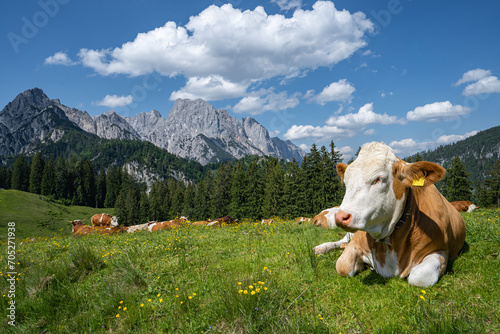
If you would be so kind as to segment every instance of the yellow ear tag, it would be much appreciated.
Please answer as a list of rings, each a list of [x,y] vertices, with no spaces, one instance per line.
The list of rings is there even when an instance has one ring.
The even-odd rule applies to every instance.
[[[412,185],[413,186],[420,187],[424,186],[424,183],[425,179],[426,178],[422,177],[418,180],[413,180]]]

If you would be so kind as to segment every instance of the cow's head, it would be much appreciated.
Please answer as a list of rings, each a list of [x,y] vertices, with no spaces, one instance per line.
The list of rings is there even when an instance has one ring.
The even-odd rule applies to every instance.
[[[68,221],[72,224],[72,232],[74,232],[75,227],[79,225],[83,225],[83,221],[81,220],[76,220],[72,221]]]
[[[110,226],[113,227],[117,227],[119,226],[118,221],[118,217],[114,216],[112,216],[110,222]]]
[[[336,225],[347,231],[353,232],[357,230],[362,230],[367,232],[376,239],[382,239],[391,234],[403,212],[405,201],[408,195],[408,188],[414,185],[426,187],[440,180],[445,174],[445,169],[434,163],[423,161],[412,163],[407,163],[396,157],[391,148],[382,143],[369,143],[361,149],[356,160],[352,164],[348,165],[341,163],[337,165],[337,171],[346,186],[346,192],[339,211],[335,216]]]

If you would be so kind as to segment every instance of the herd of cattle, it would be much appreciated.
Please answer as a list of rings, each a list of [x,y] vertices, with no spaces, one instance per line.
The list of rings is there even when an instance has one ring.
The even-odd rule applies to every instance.
[[[465,223],[459,211],[471,212],[478,207],[469,201],[448,202],[433,184],[443,178],[446,172],[444,168],[434,163],[423,161],[408,163],[396,157],[391,148],[382,143],[369,143],[361,149],[356,160],[349,165],[341,163],[337,164],[337,172],[345,185],[346,193],[340,206],[324,210],[313,218],[298,217],[296,223],[311,222],[315,226],[327,228],[341,228],[347,232],[343,239],[318,245],[314,249],[315,254],[324,254],[339,248],[345,248],[336,265],[337,272],[342,276],[353,276],[368,267],[384,277],[394,277],[407,278],[409,284],[422,287],[434,285],[444,273],[447,267],[448,261],[457,257],[465,241]],[[78,220],[72,221],[74,236],[97,233],[102,234],[125,232],[147,231],[152,232],[187,225],[216,226],[238,222],[228,216],[210,221],[188,222],[186,217],[162,222],[149,222],[145,224],[126,227],[119,227],[117,218],[106,214],[101,214],[91,217],[91,227]],[[262,220],[261,224],[272,224],[274,219]]]

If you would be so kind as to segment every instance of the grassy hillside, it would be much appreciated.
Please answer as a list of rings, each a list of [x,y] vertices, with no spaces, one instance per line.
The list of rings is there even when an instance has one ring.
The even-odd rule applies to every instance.
[[[45,197],[30,193],[13,190],[0,190],[0,232],[0,241],[6,238],[6,229],[8,222],[16,222],[16,234],[17,238],[21,238],[41,236],[53,236],[62,234],[66,235],[71,232],[71,224],[68,223],[69,220],[79,219],[84,220],[90,225],[90,218],[93,214],[105,212],[110,214],[114,214],[114,209],[96,209],[87,207],[75,206],[66,206],[50,201]]]
[[[23,333],[314,333],[498,333],[500,329],[500,239],[499,210],[480,210],[464,215],[467,227],[467,247],[450,269],[435,286],[424,289],[409,286],[406,280],[384,278],[368,270],[352,278],[341,278],[334,267],[341,250],[317,257],[310,251],[315,245],[340,238],[344,234],[336,230],[321,230],[306,224],[299,225],[285,221],[263,226],[258,222],[243,222],[238,225],[219,228],[188,227],[153,233],[143,232],[110,236],[89,236],[75,239],[68,236],[17,242],[16,326],[11,328],[5,315],[1,324],[4,332]],[[2,270],[0,284],[2,291],[8,291],[7,272]],[[0,309],[1,314],[7,314],[8,297],[4,294]],[[0,254],[0,261],[6,261],[6,255]]]

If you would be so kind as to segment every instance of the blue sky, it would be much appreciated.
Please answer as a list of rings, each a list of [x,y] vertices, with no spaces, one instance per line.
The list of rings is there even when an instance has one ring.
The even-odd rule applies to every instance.
[[[24,90],[39,86],[51,98],[59,98],[63,104],[97,115],[112,109],[124,117],[156,109],[166,118],[176,98],[201,98],[239,118],[252,116],[274,135],[291,140],[307,151],[312,144],[328,145],[332,139],[347,159],[363,144],[372,141],[385,141],[401,157],[455,141],[500,124],[500,66],[499,19],[500,3],[491,1],[458,1],[360,0],[338,1],[278,0],[258,1],[242,0],[228,1],[92,0],[42,0],[38,1],[12,1],[2,4],[0,69],[1,77],[0,102],[3,106]]]

